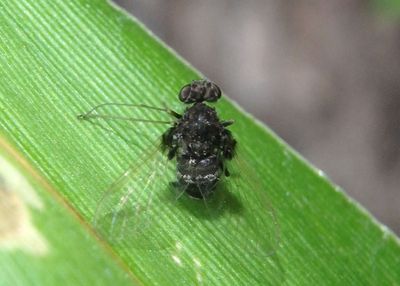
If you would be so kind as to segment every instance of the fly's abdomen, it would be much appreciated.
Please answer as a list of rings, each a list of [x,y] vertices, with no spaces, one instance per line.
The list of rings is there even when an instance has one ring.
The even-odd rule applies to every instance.
[[[193,197],[198,198],[202,198],[206,197],[211,194],[219,180],[222,173],[220,166],[220,162],[217,156],[213,155],[208,157],[199,159],[200,158],[192,158],[184,156],[177,158],[177,179],[179,183],[186,193]]]

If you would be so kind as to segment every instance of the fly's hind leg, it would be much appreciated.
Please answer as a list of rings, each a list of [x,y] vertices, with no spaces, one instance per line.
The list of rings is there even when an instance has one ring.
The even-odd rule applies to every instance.
[[[230,173],[228,169],[222,161],[220,161],[219,166],[219,167],[226,177],[229,177],[230,175]]]

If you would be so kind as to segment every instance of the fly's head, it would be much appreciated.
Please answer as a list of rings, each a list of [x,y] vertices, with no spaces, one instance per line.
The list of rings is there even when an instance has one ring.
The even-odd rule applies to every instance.
[[[221,91],[219,87],[214,83],[210,81],[206,80],[196,80],[184,86],[181,90],[179,94],[179,100],[187,104],[203,102],[205,101],[210,102],[216,102],[221,96]]]

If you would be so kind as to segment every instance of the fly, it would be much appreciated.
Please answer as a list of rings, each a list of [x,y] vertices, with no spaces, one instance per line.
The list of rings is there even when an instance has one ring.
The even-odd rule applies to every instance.
[[[246,236],[253,234],[260,239],[242,248],[248,251],[272,254],[275,250],[280,237],[274,210],[266,198],[258,179],[253,178],[255,173],[247,164],[237,156],[237,142],[229,129],[234,120],[221,120],[216,111],[209,103],[218,101],[221,96],[221,90],[216,84],[208,80],[196,80],[182,87],[177,98],[187,106],[181,114],[169,108],[156,107],[144,104],[129,104],[107,103],[96,106],[86,113],[79,115],[78,118],[92,123],[119,135],[137,122],[159,124],[169,124],[170,126],[161,136],[160,141],[141,156],[110,187],[104,194],[96,211],[94,223],[100,233],[108,238],[124,239],[128,237],[137,245],[147,245],[151,248],[160,243],[160,239],[154,236],[154,231],[162,226],[155,226],[165,214],[165,220],[178,213],[177,208],[168,206],[165,201],[174,202],[185,201],[185,207],[195,219],[208,217],[208,220],[198,220],[196,227],[219,229],[229,236],[229,226],[234,237],[238,236],[240,231],[244,231]],[[141,109],[158,114],[167,114],[171,120],[150,118],[132,117],[132,109]],[[250,209],[258,205],[266,210],[266,219],[254,216]],[[231,168],[237,172],[240,168],[240,174],[249,178],[231,178]],[[175,168],[170,168],[170,161],[176,162]],[[173,200],[165,199],[173,192]],[[222,218],[225,211],[233,213]],[[174,244],[167,240],[166,244]],[[219,225],[214,224],[220,219]],[[181,216],[187,218],[187,213]],[[204,203],[199,205],[195,201]]]
[[[179,99],[186,104],[191,104],[182,115],[174,113],[177,119],[173,126],[162,135],[162,148],[167,151],[169,160],[176,158],[177,166],[176,170],[177,174],[177,186],[184,189],[187,194],[193,198],[202,199],[207,198],[215,189],[216,184],[220,181],[221,175],[229,176],[229,172],[224,161],[233,159],[235,150],[236,142],[231,133],[227,128],[233,121],[221,121],[218,116],[214,108],[209,106],[204,102],[216,102],[221,96],[221,91],[217,85],[207,80],[200,81],[195,81],[183,87],[179,94]]]

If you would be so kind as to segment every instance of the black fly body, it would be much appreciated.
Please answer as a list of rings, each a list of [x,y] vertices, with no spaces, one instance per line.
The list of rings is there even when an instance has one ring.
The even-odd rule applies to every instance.
[[[176,156],[177,166],[177,187],[185,186],[185,192],[194,198],[206,198],[211,194],[222,175],[229,176],[228,168],[225,165],[225,160],[229,160],[233,158],[235,150],[236,142],[231,133],[226,127],[232,124],[234,121],[221,121],[214,109],[203,102],[216,102],[221,96],[221,92],[218,86],[211,82],[206,80],[195,81],[183,87],[179,94],[179,99],[186,104],[193,104],[186,109],[183,115],[175,114],[177,119],[173,126],[162,135],[162,148],[167,151],[169,161]]]

